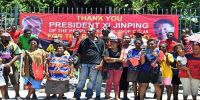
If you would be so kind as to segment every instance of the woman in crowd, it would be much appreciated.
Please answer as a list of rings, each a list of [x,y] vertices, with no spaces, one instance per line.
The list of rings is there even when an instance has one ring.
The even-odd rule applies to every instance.
[[[193,99],[194,100],[196,100],[196,96],[198,95],[198,90],[200,82],[200,73],[199,75],[200,69],[200,43],[196,42],[195,41],[192,45],[192,54],[190,54],[186,55],[187,59],[187,64],[188,65],[184,66],[179,63],[178,62],[178,67],[180,70],[179,76],[181,80],[183,87],[183,96],[184,100],[187,100],[188,95],[192,95]],[[191,77],[188,75],[191,74]],[[189,71],[190,73],[187,72]]]
[[[157,45],[157,41],[154,39],[149,39],[147,42],[147,49],[145,51],[141,52],[141,59],[140,57],[141,63],[141,68],[140,73],[138,79],[139,84],[140,82],[139,96],[140,94],[140,100],[144,100],[144,96],[146,92],[147,87],[150,81],[153,85],[154,85],[156,94],[157,100],[160,100],[161,94],[160,84],[161,82],[161,75],[159,62],[163,59],[160,56],[161,52],[162,53],[157,47],[156,49]]]
[[[167,45],[166,43],[162,43],[159,45],[159,49],[166,55],[164,55],[164,59],[160,62],[160,64],[162,75],[162,80],[161,91],[162,89],[161,94],[161,98],[162,100],[162,96],[164,89],[164,87],[166,87],[167,93],[167,100],[170,100],[171,98],[172,89],[171,85],[173,84],[171,84],[172,78],[172,74],[171,63],[175,62],[174,61],[173,55],[170,53],[168,53],[167,49]]]
[[[74,69],[72,64],[72,60],[70,56],[64,54],[65,49],[64,46],[65,45],[59,44],[56,47],[56,53],[51,53],[47,59],[47,66],[49,67],[46,67],[46,75],[48,79],[46,83],[45,91],[47,94],[47,95],[46,99],[49,100],[50,98],[50,94],[59,94],[58,99],[62,99],[64,93],[68,91],[69,89],[69,78],[72,78],[73,76],[73,71]]]
[[[129,61],[128,70],[128,76],[127,80],[128,82],[132,82],[133,91],[135,98],[135,99],[139,99],[138,96],[139,98],[138,87],[137,89],[138,78],[140,67],[140,54],[142,49],[141,48],[142,44],[143,46],[143,41],[140,39],[135,39],[134,43],[135,47],[134,49],[129,50],[127,57],[128,61]]]
[[[173,54],[174,62],[172,64],[172,70],[173,74],[172,79],[172,86],[173,96],[173,100],[180,100],[178,98],[179,84],[181,84],[180,79],[178,76],[179,72],[179,69],[177,68],[176,59],[177,61],[178,52],[179,50],[183,50],[183,45],[179,43],[180,44],[176,44],[173,49],[172,56]]]
[[[109,78],[106,81],[106,94],[105,99],[110,99],[111,97],[110,98],[110,93],[112,88],[112,84],[114,85],[115,99],[116,100],[120,100],[118,96],[119,94],[119,85],[122,72],[122,63],[121,48],[119,39],[111,39],[110,42],[110,48],[108,48],[105,52],[104,57],[105,61],[105,65],[107,69],[109,74]]]
[[[59,39],[61,38],[60,37],[56,35],[53,36],[53,41],[52,39],[51,44],[50,43],[46,50],[47,52],[51,53],[55,53],[56,51],[56,46],[61,43],[64,45],[63,41]],[[64,54],[69,56],[71,54],[66,50],[65,49]],[[66,49],[66,46],[65,47]]]
[[[22,75],[25,79],[25,83],[26,83],[30,82],[32,86],[28,91],[28,96],[27,94],[26,99],[30,99],[30,97],[33,93],[34,94],[32,98],[37,99],[37,95],[36,97],[35,92],[36,89],[40,89],[41,87],[41,83],[43,79],[43,75],[45,63],[47,53],[42,49],[40,49],[38,48],[39,42],[39,40],[35,38],[31,38],[29,42],[31,47],[30,48],[29,50],[24,51],[22,55],[23,57]]]
[[[127,80],[128,66],[128,62],[127,57],[128,51],[133,47],[129,45],[131,40],[130,36],[128,35],[124,35],[122,38],[122,52],[121,50],[123,59],[122,63],[123,65],[123,70],[122,75],[120,81],[120,92],[122,90],[123,90],[124,94],[124,100],[128,100],[127,94],[128,92],[129,82]],[[119,91],[119,99],[120,97],[120,93]]]
[[[192,53],[192,44],[191,46],[190,41],[187,40],[187,36],[188,37],[191,35],[187,33],[183,33],[181,37],[181,42],[184,46],[184,51],[185,49],[186,54]]]

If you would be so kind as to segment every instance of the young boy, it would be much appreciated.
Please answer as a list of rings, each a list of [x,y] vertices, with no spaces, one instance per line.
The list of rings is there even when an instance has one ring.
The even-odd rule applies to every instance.
[[[4,78],[3,75],[4,66],[6,65],[3,64],[3,60],[4,59],[0,58],[0,88],[2,96],[2,99],[7,99],[5,97],[6,83]]]

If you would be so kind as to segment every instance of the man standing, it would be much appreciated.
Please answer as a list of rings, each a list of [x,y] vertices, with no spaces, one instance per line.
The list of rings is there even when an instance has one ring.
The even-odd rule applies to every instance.
[[[18,39],[18,44],[21,49],[25,50],[29,50],[30,49],[30,45],[29,40],[33,38],[37,38],[37,36],[33,34],[32,33],[30,29],[26,29],[22,32],[24,33],[20,35]]]
[[[15,26],[11,26],[7,28],[7,31],[11,36],[14,42],[17,43],[18,37],[19,37],[21,32],[19,30],[18,31],[16,26]]]
[[[172,32],[168,32],[167,37],[167,39],[160,42],[159,44],[164,43],[165,43],[169,46],[167,46],[167,51],[171,53],[173,51],[173,47],[174,47],[176,43],[178,43],[178,41],[176,41],[175,37],[174,39],[174,33]]]
[[[12,84],[15,90],[16,94],[16,99],[20,99],[19,90],[18,77],[17,67],[15,67],[14,62],[19,58],[20,54],[20,50],[19,48],[15,43],[11,42],[11,37],[9,33],[2,33],[1,37],[0,46],[0,58],[4,59],[5,61],[5,65],[8,66],[12,66],[13,74],[10,74],[10,68],[5,68],[4,71],[4,76],[6,83],[6,88],[5,92],[6,94],[6,98],[9,99],[8,94],[8,81],[9,81],[8,77],[9,77]]]
[[[87,99],[88,99],[92,98],[93,92],[93,88],[95,84],[97,76],[97,74],[101,68],[102,66],[102,62],[103,54],[105,46],[105,44],[103,40],[99,38],[96,37],[96,29],[94,28],[89,28],[87,32],[87,36],[88,36],[86,39],[82,40],[77,51],[77,53],[80,58],[80,62],[81,66],[80,73],[79,81],[75,93],[74,91],[74,96],[76,99],[80,99],[81,93],[84,86],[87,78],[89,77],[89,83],[87,85],[86,95]]]

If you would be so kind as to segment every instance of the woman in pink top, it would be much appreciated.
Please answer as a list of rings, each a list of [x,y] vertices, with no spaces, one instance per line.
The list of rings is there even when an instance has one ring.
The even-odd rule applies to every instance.
[[[129,82],[127,82],[127,77],[128,69],[127,56],[128,52],[131,48],[130,44],[129,46],[131,39],[129,35],[124,35],[122,39],[123,39],[122,42],[122,49],[121,53],[123,54],[121,54],[123,58],[122,64],[123,66],[123,70],[122,75],[120,81],[120,90],[119,93],[120,91],[123,90],[124,94],[124,98],[125,100],[128,99],[127,94],[128,90]],[[120,92],[119,94],[119,98],[120,96]]]

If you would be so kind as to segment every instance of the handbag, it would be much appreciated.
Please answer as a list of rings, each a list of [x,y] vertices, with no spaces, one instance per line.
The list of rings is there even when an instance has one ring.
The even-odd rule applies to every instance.
[[[44,68],[43,64],[42,64],[38,66],[36,64],[32,63],[32,70],[33,74],[32,72],[33,75],[30,75],[33,79],[41,81],[43,80],[44,76],[43,71],[44,73]]]

